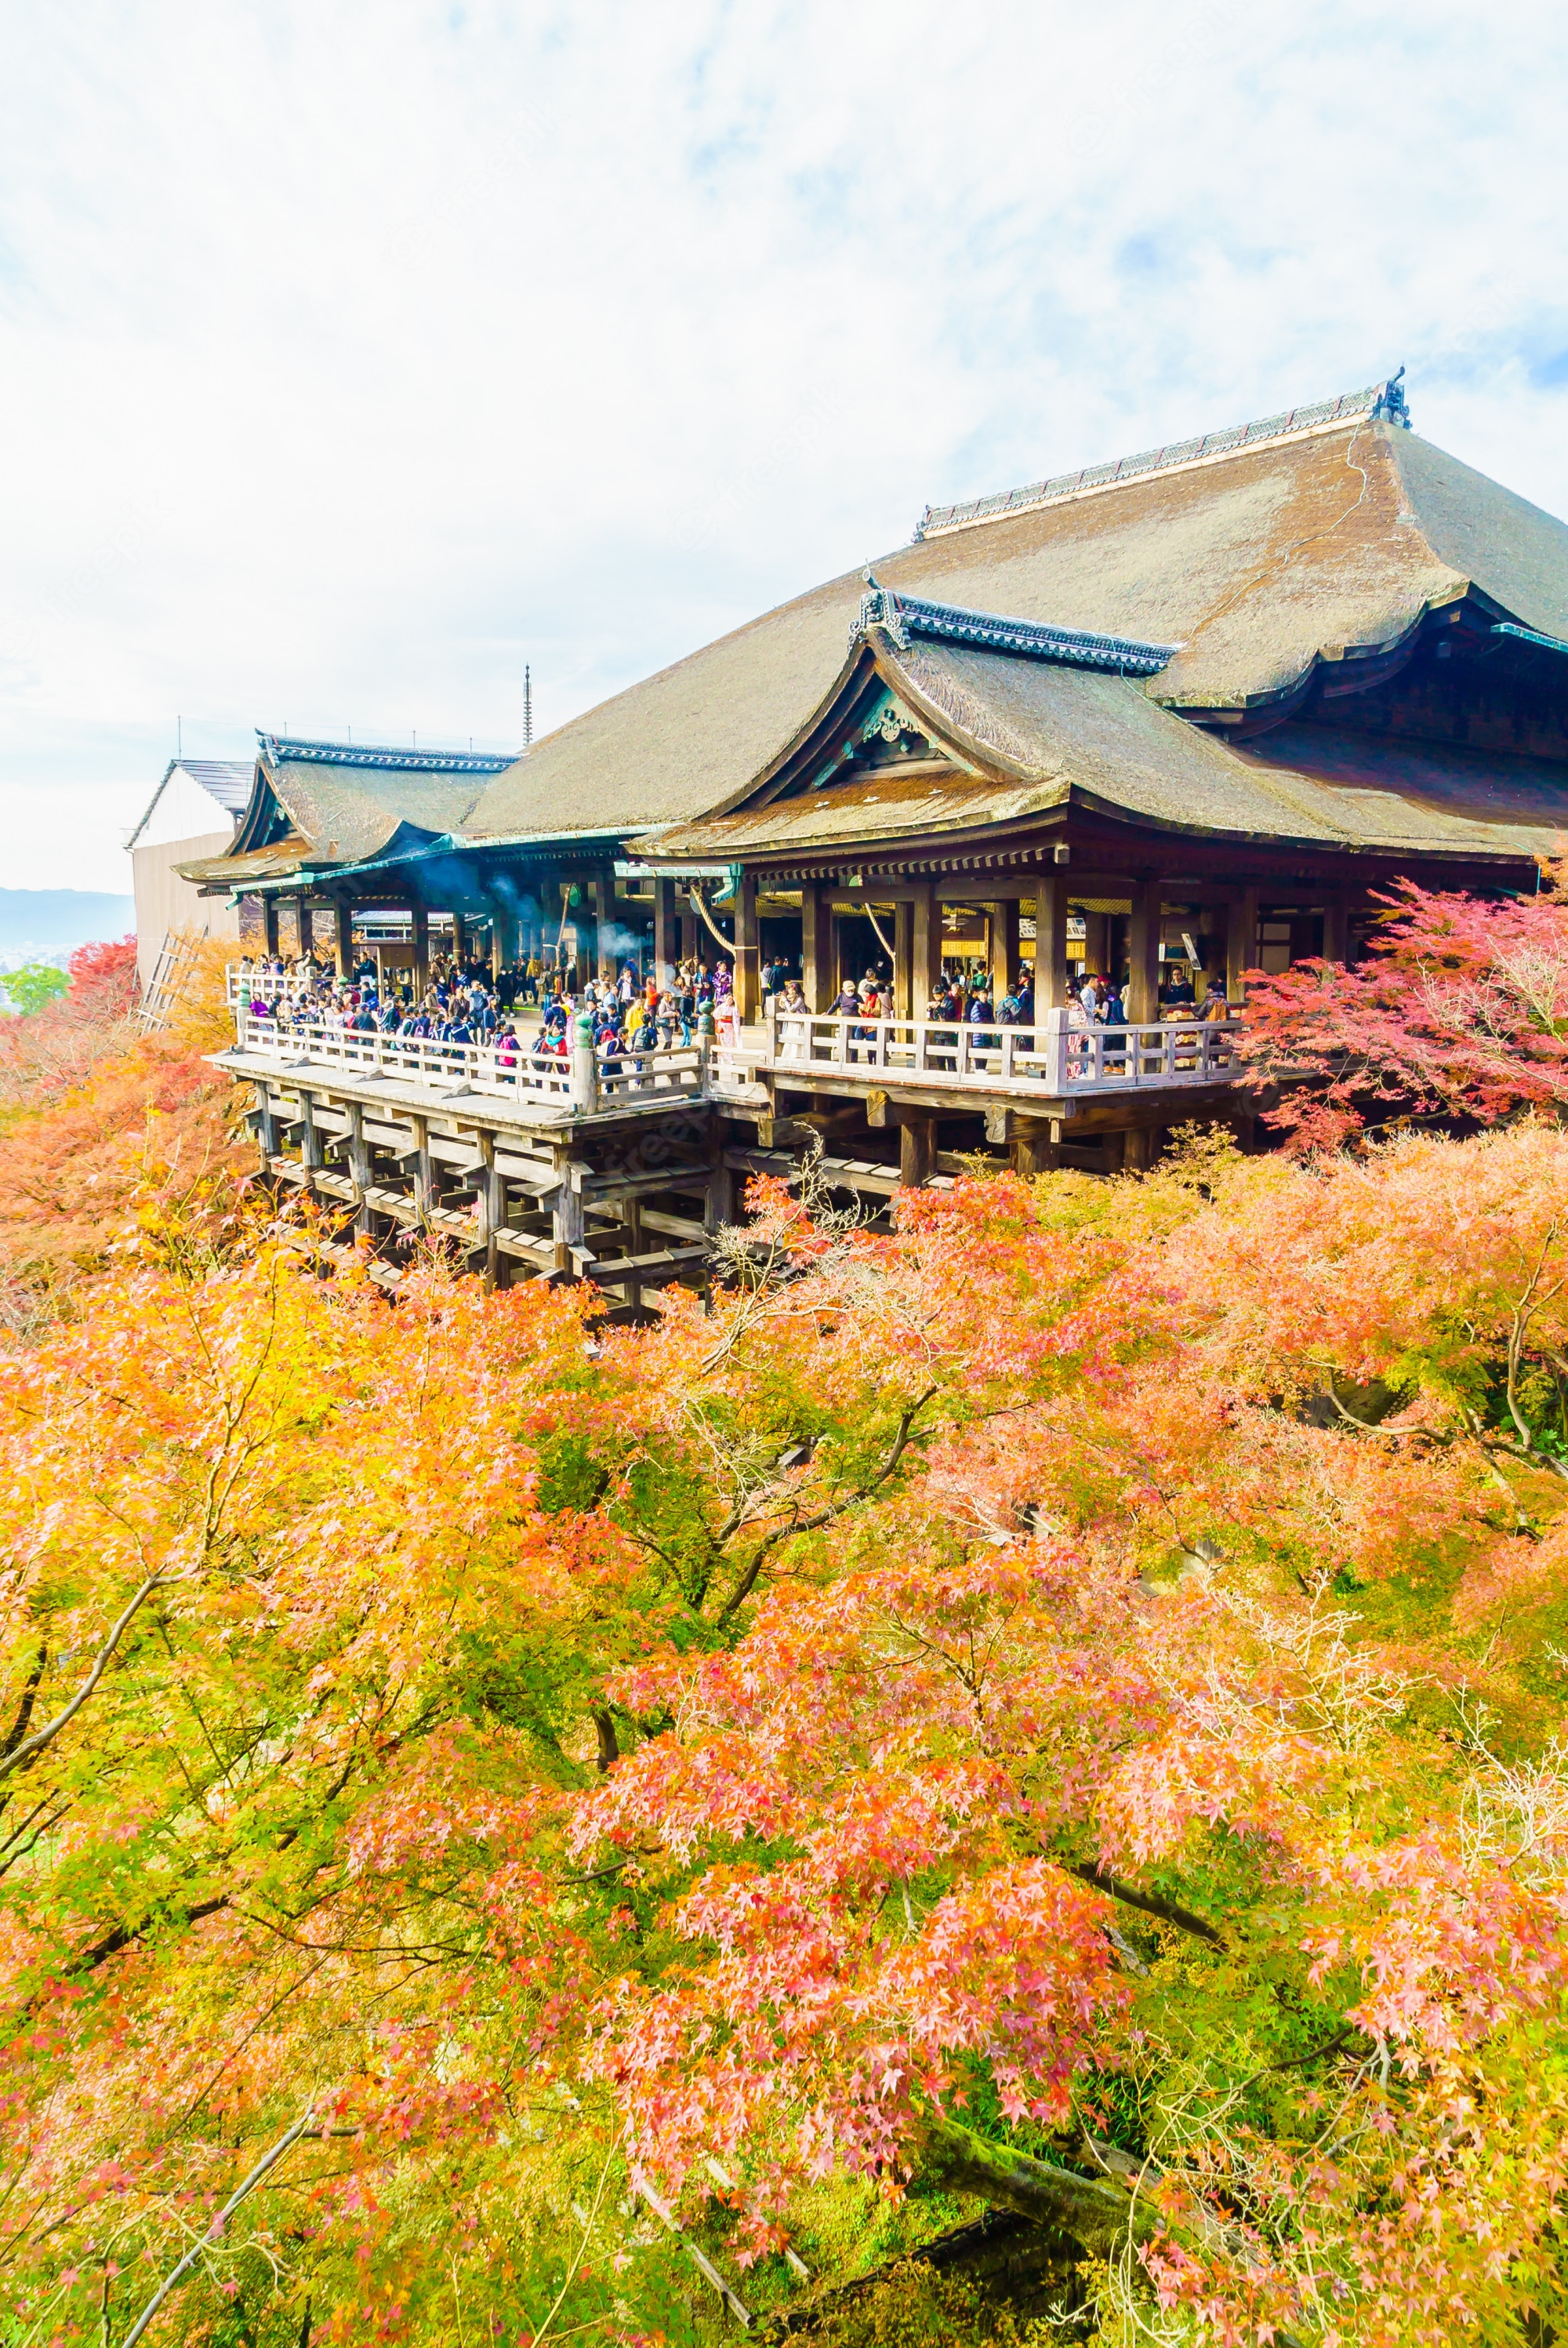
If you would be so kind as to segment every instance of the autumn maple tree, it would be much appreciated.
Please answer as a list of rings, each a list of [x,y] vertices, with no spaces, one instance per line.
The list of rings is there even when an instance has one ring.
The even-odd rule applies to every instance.
[[[254,1158],[236,1146],[237,1107],[232,1086],[205,1057],[229,1039],[223,1003],[221,943],[193,942],[181,984],[161,1025],[146,1030],[131,1015],[136,947],[133,940],[78,949],[60,994],[30,1015],[0,1021],[0,1325],[24,1330],[67,1307],[74,1291],[135,1241],[140,1219],[181,1200],[186,1229],[234,1227],[235,1211]]]
[[[1365,953],[1352,967],[1313,957],[1276,975],[1250,973],[1244,1050],[1260,1081],[1286,1075],[1291,1086],[1268,1119],[1310,1146],[1335,1146],[1347,1136],[1399,1117],[1442,1114],[1491,1121],[1532,1108],[1558,1113],[1568,1101],[1568,860],[1544,863],[1536,893],[1491,897],[1431,891],[1409,880],[1399,880],[1386,896]]]
[[[671,1291],[650,1328],[610,1329],[586,1290],[485,1292],[431,1257],[390,1303],[364,1279],[317,1277],[311,1222],[230,1224],[153,1180],[120,1251],[0,1356],[0,1513],[7,1581],[0,1739],[0,1994],[5,2010],[0,2300],[16,2340],[169,2341],[686,2339],[725,2318],[694,2261],[752,2311],[780,2304],[988,2202],[1047,2230],[1080,2336],[1337,2343],[1542,2339],[1563,2322],[1568,1795],[1560,1739],[1568,1636],[1568,1138],[1531,1116],[1466,1141],[1407,1134],[1349,1157],[1253,1158],[1193,1135],[1147,1179],[977,1179],[900,1198],[892,1232],[761,1182],[710,1301]]]

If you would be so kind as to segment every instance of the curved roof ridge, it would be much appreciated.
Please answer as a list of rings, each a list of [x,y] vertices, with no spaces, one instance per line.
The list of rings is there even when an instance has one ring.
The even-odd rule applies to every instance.
[[[869,569],[865,573],[868,588],[851,632],[851,644],[873,627],[882,628],[899,646],[907,647],[911,637],[979,646],[1023,656],[1149,676],[1164,667],[1180,645],[1081,630],[1049,623],[1027,621],[904,594],[882,586]]]
[[[258,728],[257,738],[267,763],[274,768],[281,764],[307,764],[425,773],[492,775],[501,773],[516,763],[517,754],[405,749],[386,745],[342,743],[275,735]]]
[[[1409,428],[1410,419],[1401,382],[1403,366],[1393,377],[1345,395],[973,500],[926,508],[913,535],[917,541],[1001,516],[1091,495],[1152,473],[1187,469],[1244,451],[1331,430],[1348,421],[1384,417]]]

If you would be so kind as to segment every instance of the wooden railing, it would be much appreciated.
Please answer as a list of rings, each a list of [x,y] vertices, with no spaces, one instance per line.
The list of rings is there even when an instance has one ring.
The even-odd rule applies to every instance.
[[[831,1076],[862,1078],[868,1086],[900,1080],[927,1087],[999,1095],[1115,1092],[1141,1086],[1194,1086],[1226,1081],[1241,1073],[1236,1044],[1243,1021],[1166,1019],[1155,1024],[1073,1026],[1065,1008],[1050,1010],[1032,1027],[883,1019],[786,1012],[771,1005],[762,1033],[761,1054],[740,1054],[760,1070],[786,1075],[808,1067]]]
[[[439,1095],[467,1092],[516,1100],[529,1099],[556,1115],[579,1115],[662,1097],[759,1098],[757,1077],[813,1073],[872,1087],[899,1085],[997,1098],[1116,1094],[1134,1088],[1194,1086],[1232,1081],[1242,1073],[1237,1045],[1243,1021],[1168,1018],[1157,1023],[1074,1026],[1065,1008],[1051,1010],[1030,1027],[791,1013],[772,1003],[763,1024],[686,1046],[661,1046],[600,1058],[580,1042],[571,1022],[561,1052],[538,1049],[536,1031],[513,1045],[459,1043],[358,1029],[308,1016],[308,982],[295,982],[282,1022],[252,1014],[250,1002],[268,990],[231,972],[230,988],[240,1049],[282,1067],[307,1061],[351,1076],[395,1079]]]
[[[320,973],[311,977],[293,970],[276,974],[260,970],[241,972],[236,964],[226,966],[228,1004],[234,1014],[248,1008],[253,1001],[263,1001],[270,1004],[280,1002],[292,1008],[319,992],[323,981]],[[337,984],[335,974],[331,974],[331,983]]]
[[[321,1067],[348,1077],[397,1080],[441,1096],[471,1093],[532,1105],[559,1115],[585,1115],[604,1107],[702,1096],[706,1089],[706,1059],[702,1046],[662,1048],[601,1057],[573,1041],[564,1053],[541,1052],[526,1046],[445,1042],[302,1021],[283,1025],[236,1009],[237,1049],[282,1068]]]

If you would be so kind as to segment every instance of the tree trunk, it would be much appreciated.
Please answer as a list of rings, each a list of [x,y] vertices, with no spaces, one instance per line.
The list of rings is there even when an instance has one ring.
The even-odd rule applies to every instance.
[[[1143,2240],[1158,2230],[1161,2219],[1151,2202],[1134,2198],[1119,2185],[1096,2182],[1025,2154],[989,2144],[957,2121],[946,2120],[933,2123],[925,2133],[916,2171],[920,2182],[976,2194],[1042,2227],[1070,2235],[1090,2253],[1107,2257],[1132,2240]]]

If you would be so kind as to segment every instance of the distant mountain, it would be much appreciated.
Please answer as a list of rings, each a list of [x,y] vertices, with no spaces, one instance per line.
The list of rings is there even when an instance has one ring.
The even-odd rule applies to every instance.
[[[135,929],[134,899],[128,894],[71,891],[0,890],[0,973],[34,962],[51,963],[63,968],[76,947],[87,942],[120,939]],[[0,1000],[0,1015],[8,1007]]]
[[[52,956],[85,942],[121,938],[134,929],[134,901],[131,895],[65,890],[37,891],[0,888],[0,954],[10,956],[31,950]]]

